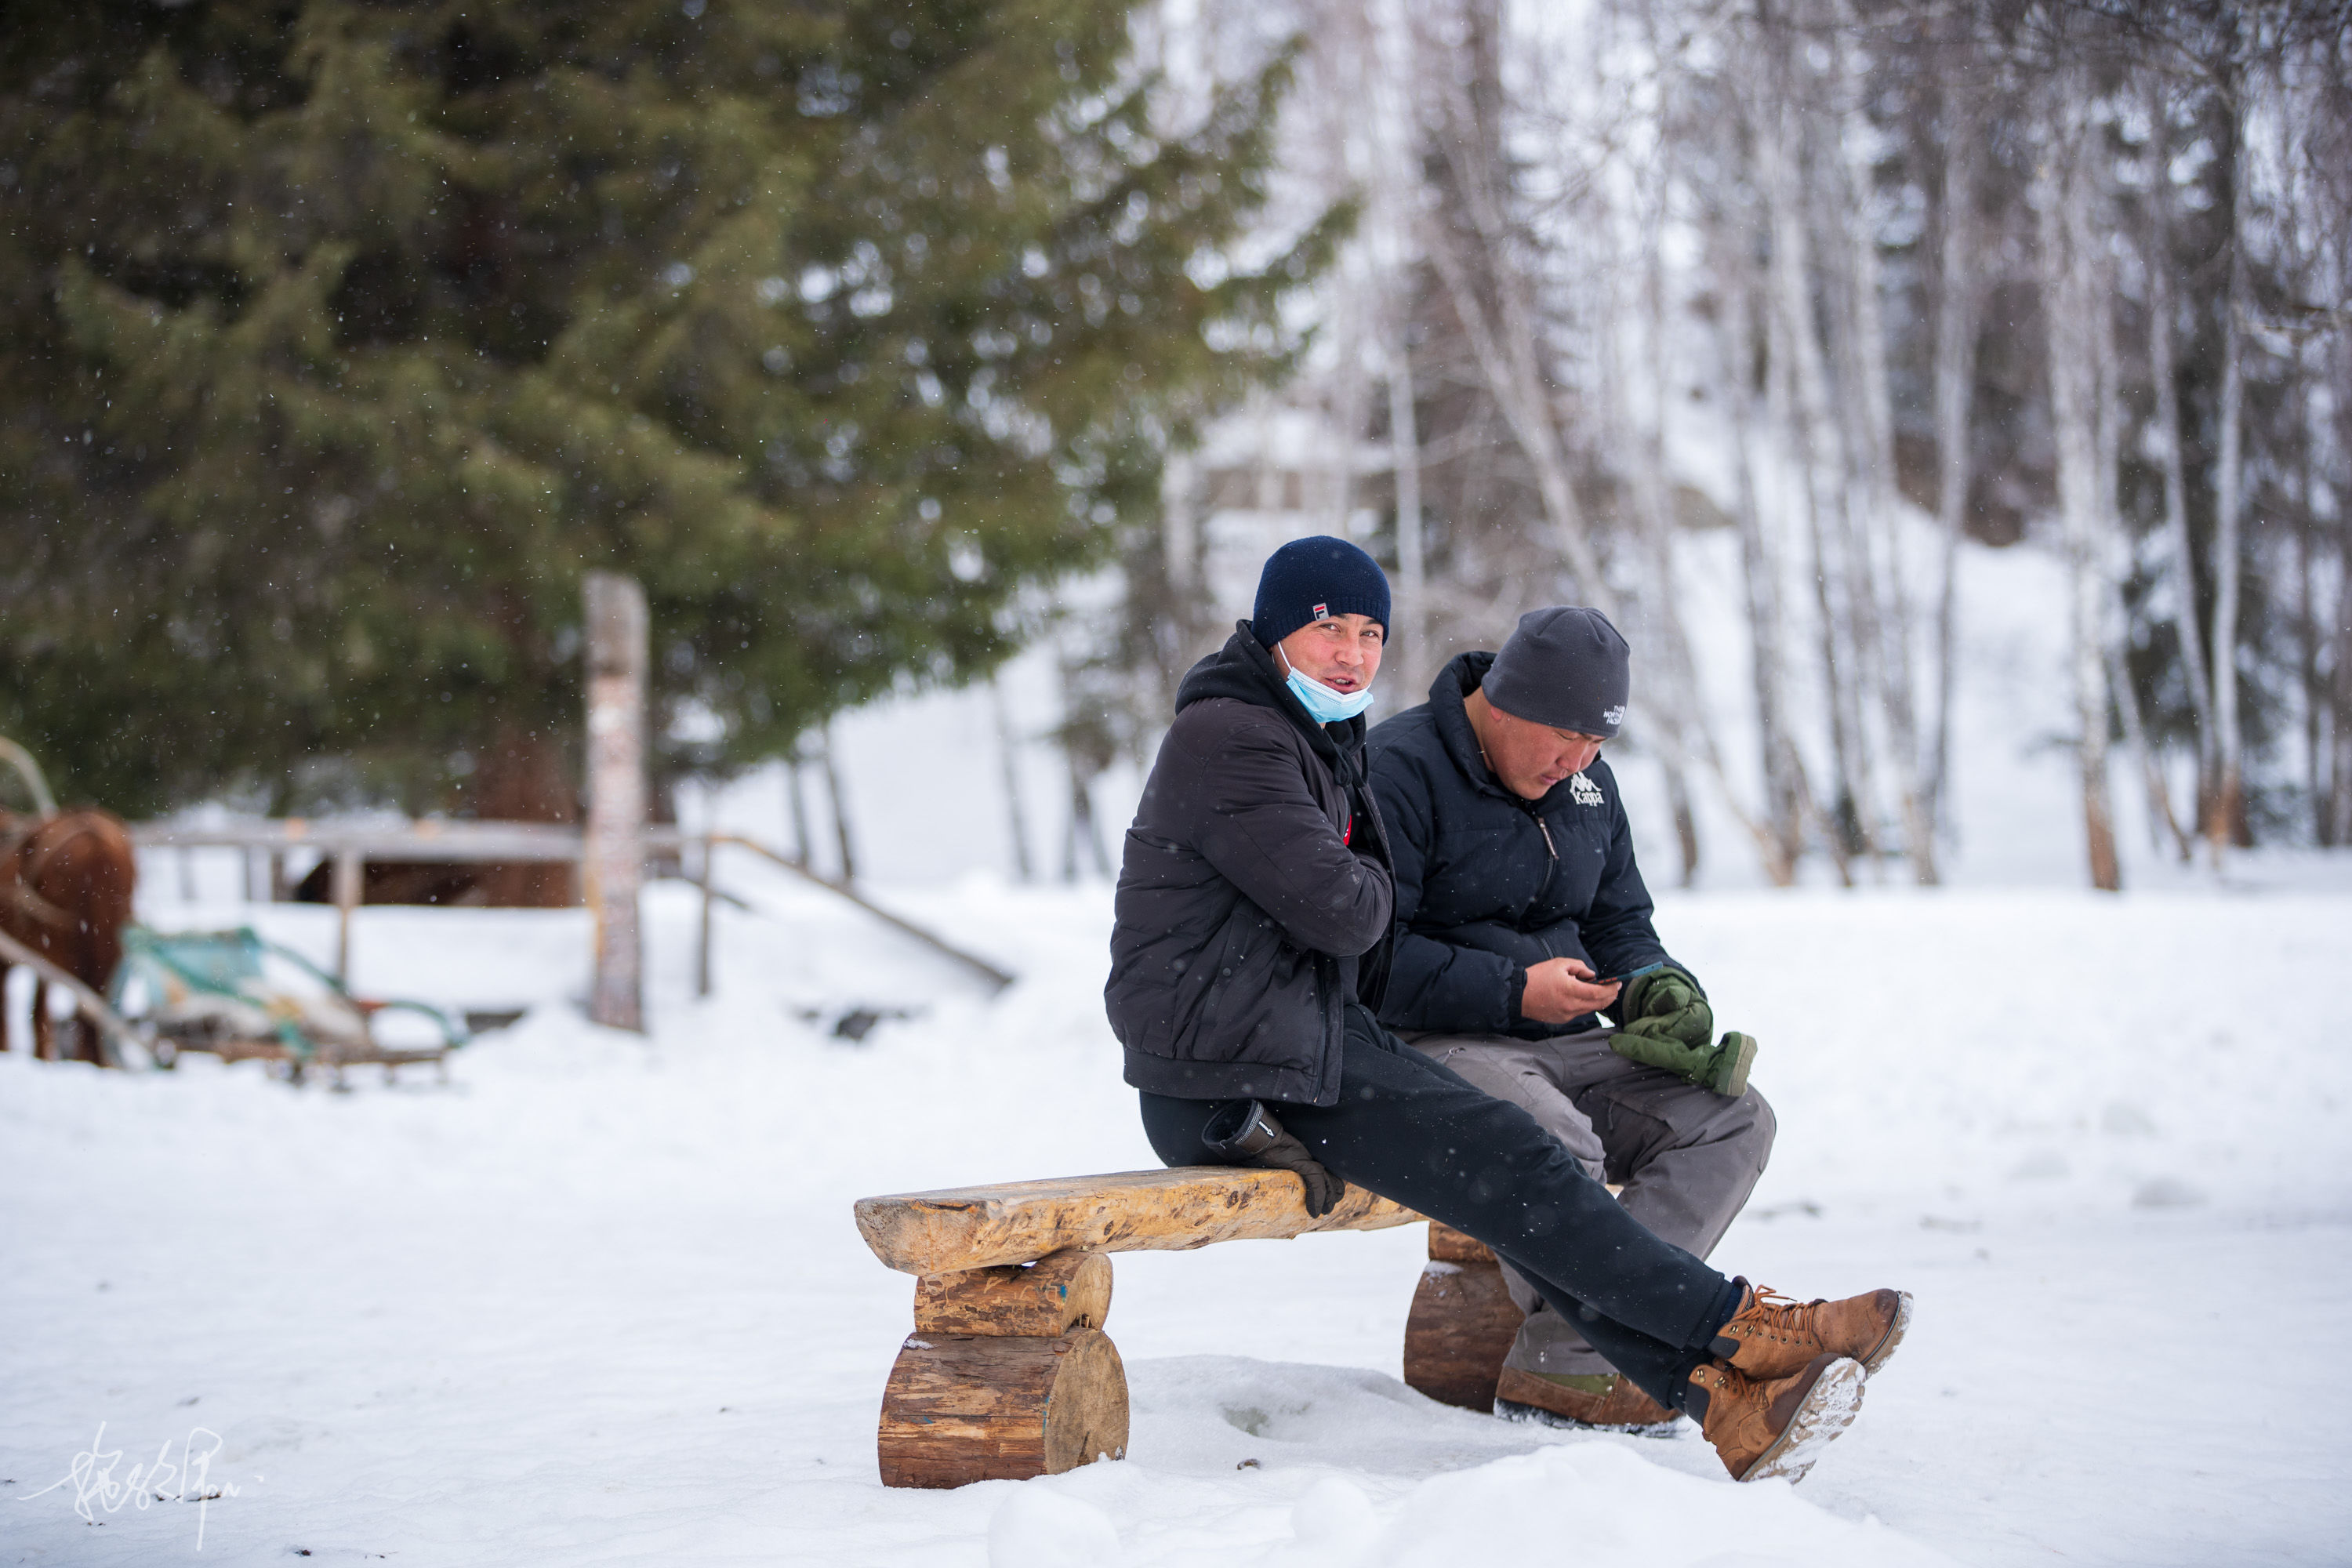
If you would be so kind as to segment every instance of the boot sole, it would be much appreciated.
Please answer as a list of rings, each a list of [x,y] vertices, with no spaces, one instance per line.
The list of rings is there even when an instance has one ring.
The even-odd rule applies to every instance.
[[[1843,1357],[1823,1370],[1806,1394],[1781,1436],[1736,1479],[1743,1483],[1770,1479],[1785,1479],[1792,1484],[1802,1479],[1821,1456],[1822,1451],[1850,1426],[1862,1403],[1866,1375],[1861,1363]]]
[[[1596,1423],[1581,1421],[1534,1405],[1496,1397],[1492,1413],[1499,1419],[1524,1424],[1538,1425],[1557,1429],[1618,1434],[1655,1438],[1675,1437],[1681,1420],[1679,1412],[1664,1421],[1645,1423]]]
[[[1907,1331],[1913,1310],[1913,1299],[1909,1292],[1897,1292],[1899,1300],[1897,1313],[1885,1336],[1866,1356],[1860,1358],[1865,1374],[1875,1374],[1892,1355],[1902,1342]]]
[[[1749,1076],[1758,1052],[1758,1044],[1752,1037],[1741,1036],[1742,1042],[1732,1068],[1717,1092],[1737,1100],[1747,1092]]]

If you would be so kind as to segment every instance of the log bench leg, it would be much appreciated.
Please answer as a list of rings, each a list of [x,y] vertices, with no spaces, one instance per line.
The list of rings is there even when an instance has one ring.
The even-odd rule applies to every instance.
[[[1500,1372],[1524,1319],[1510,1297],[1494,1253],[1475,1238],[1433,1221],[1430,1224],[1429,1261],[1421,1276],[1408,1318],[1403,1355],[1404,1382],[1433,1400],[1485,1413],[1492,1412]]]
[[[1124,1456],[1129,1432],[1129,1402],[1123,1367],[1115,1345],[1101,1330],[1111,1295],[1111,1267],[1107,1255],[1067,1251],[1032,1263],[919,1277],[915,1291],[915,1331],[903,1344],[886,1385],[877,1439],[881,1478],[887,1487],[952,1488],[984,1479],[1022,1479]]]

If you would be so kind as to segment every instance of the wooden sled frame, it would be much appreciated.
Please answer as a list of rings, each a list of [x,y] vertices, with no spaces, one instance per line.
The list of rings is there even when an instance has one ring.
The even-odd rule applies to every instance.
[[[1190,1249],[1234,1239],[1286,1239],[1318,1232],[1391,1228],[1423,1217],[1357,1186],[1321,1219],[1306,1215],[1298,1179],[1288,1173],[1222,1167],[1184,1167],[869,1197],[854,1205],[859,1232],[883,1264],[916,1277],[913,1331],[903,1343],[886,1383],[877,1438],[881,1478],[887,1487],[948,1488],[984,1479],[1020,1479],[1126,1455],[1129,1409],[1123,1366],[1104,1326],[1111,1301],[1111,1252]],[[1499,1371],[1521,1321],[1492,1252],[1469,1237],[1431,1222],[1430,1257],[1418,1283],[1404,1338],[1404,1381],[1433,1399],[1481,1411],[1491,1411]]]

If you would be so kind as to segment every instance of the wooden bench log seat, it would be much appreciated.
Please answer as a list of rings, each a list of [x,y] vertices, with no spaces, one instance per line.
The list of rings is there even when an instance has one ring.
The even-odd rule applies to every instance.
[[[854,1205],[858,1231],[885,1266],[915,1276],[914,1331],[903,1343],[886,1384],[877,1440],[882,1478],[887,1486],[941,1488],[995,1479],[1020,1479],[1125,1456],[1129,1420],[1124,1366],[1103,1328],[1111,1300],[1110,1252],[1190,1249],[1233,1239],[1285,1239],[1317,1232],[1381,1229],[1417,1222],[1423,1217],[1359,1187],[1320,1219],[1305,1213],[1298,1179],[1285,1172],[1192,1166],[863,1198]],[[1429,1262],[1417,1285],[1404,1340],[1405,1381],[1434,1399],[1484,1411],[1491,1408],[1500,1368],[1520,1322],[1492,1254],[1472,1237],[1432,1223]]]

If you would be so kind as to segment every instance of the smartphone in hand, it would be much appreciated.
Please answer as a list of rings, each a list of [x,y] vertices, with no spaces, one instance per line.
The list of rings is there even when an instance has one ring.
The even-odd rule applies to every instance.
[[[1654,963],[1622,974],[1597,975],[1582,978],[1581,984],[1597,986],[1622,984],[1666,966],[1663,963]]]

